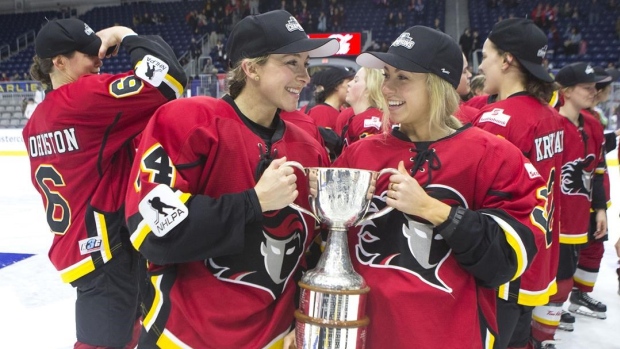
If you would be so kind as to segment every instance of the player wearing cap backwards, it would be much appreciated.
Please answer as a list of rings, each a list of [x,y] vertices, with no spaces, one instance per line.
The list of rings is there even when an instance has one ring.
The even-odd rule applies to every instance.
[[[482,49],[483,58],[480,69],[485,76],[484,91],[490,95],[497,95],[496,101],[483,107],[473,121],[474,125],[510,141],[525,155],[547,183],[546,189],[538,194],[548,199],[544,214],[548,219],[549,226],[544,227],[545,232],[538,241],[538,252],[528,269],[520,278],[512,280],[498,287],[497,315],[500,339],[495,344],[495,349],[516,348],[525,348],[530,340],[532,313],[535,306],[545,305],[556,291],[555,279],[558,261],[559,217],[558,193],[560,189],[560,170],[562,163],[563,135],[562,120],[557,111],[549,106],[547,102],[555,89],[553,79],[542,65],[547,46],[547,36],[531,20],[514,18],[501,21],[494,25]]]
[[[306,69],[309,57],[334,55],[340,47],[335,39],[309,39],[301,26],[289,12],[280,10],[243,18],[232,30],[226,48],[229,59],[229,94],[218,100],[208,97],[195,97],[168,103],[156,112],[143,134],[132,171],[134,185],[127,192],[126,208],[132,243],[149,261],[149,271],[154,293],[145,318],[140,348],[282,348],[286,334],[292,339],[297,286],[305,262],[303,253],[315,235],[313,218],[287,205],[295,203],[309,209],[307,179],[295,175],[292,167],[282,165],[287,160],[299,161],[303,166],[326,166],[330,163],[325,149],[304,130],[280,119],[279,110],[296,110],[300,93],[310,79]]]
[[[559,324],[562,311],[562,304],[567,300],[573,286],[573,276],[577,268],[579,250],[588,242],[590,223],[590,209],[596,213],[592,234],[595,239],[601,239],[607,232],[606,203],[606,195],[603,183],[605,170],[604,143],[603,129],[599,121],[580,111],[592,105],[596,91],[595,84],[599,79],[590,65],[586,63],[578,62],[563,67],[556,75],[556,82],[560,84],[564,102],[559,111],[563,117],[562,122],[564,130],[564,147],[561,171],[561,187],[559,199],[561,208],[560,219],[560,241],[559,264],[557,274],[557,293],[551,297],[548,305],[535,308],[532,325],[533,348],[555,348],[554,333]]]
[[[459,104],[458,87],[463,67],[463,58],[458,44],[443,32],[416,25],[403,33],[394,41],[387,52],[362,53],[356,60],[363,67],[383,69],[385,76],[382,90],[388,103],[389,120],[384,118],[384,134],[365,138],[350,145],[335,162],[334,166],[378,170],[388,167],[398,167],[400,173],[378,181],[371,207],[372,212],[388,205],[397,210],[352,230],[349,235],[352,258],[356,269],[366,280],[371,290],[367,298],[367,312],[370,319],[366,342],[368,348],[491,348],[497,337],[494,288],[518,277],[526,270],[536,253],[536,238],[545,234],[546,218],[545,182],[521,152],[507,141],[470,125],[462,126],[454,116]],[[400,126],[390,130],[389,121]]]
[[[139,276],[139,254],[131,246],[124,216],[124,198],[131,165],[135,152],[134,137],[140,133],[157,107],[182,95],[187,79],[172,50],[159,36],[139,36],[129,28],[117,26],[96,32],[79,19],[62,19],[46,23],[36,36],[34,62],[31,67],[31,75],[51,89],[36,109],[22,132],[30,158],[32,182],[41,195],[51,231],[55,236],[48,255],[64,281],[77,288],[76,315],[77,348],[134,348],[137,341],[137,334],[132,341],[132,326],[136,323],[138,304],[138,282],[145,278]],[[99,74],[103,58],[119,46],[130,54],[133,70],[119,74]]]

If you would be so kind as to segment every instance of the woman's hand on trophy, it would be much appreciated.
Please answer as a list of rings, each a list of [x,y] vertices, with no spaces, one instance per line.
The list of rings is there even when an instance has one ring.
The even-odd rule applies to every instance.
[[[428,221],[435,226],[441,224],[448,218],[450,211],[450,206],[428,195],[425,190],[421,187],[415,178],[411,177],[404,165],[404,161],[400,161],[398,168],[399,173],[390,176],[390,183],[388,186],[387,199],[386,204],[404,213],[411,215],[420,217]]]
[[[280,209],[292,203],[297,198],[298,194],[296,183],[297,178],[292,167],[288,166],[280,166],[286,161],[286,157],[273,160],[263,174],[254,188],[263,212]]]
[[[294,329],[288,333],[283,339],[283,349],[297,349],[296,342],[295,331]]]

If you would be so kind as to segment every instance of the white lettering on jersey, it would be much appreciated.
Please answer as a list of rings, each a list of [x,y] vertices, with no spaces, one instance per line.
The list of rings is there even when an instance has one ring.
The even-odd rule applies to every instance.
[[[188,217],[188,209],[171,188],[163,184],[161,184],[156,187],[143,198],[139,205],[139,210],[144,220],[149,226],[154,234],[159,237],[164,236],[180,223]]]
[[[71,127],[66,129],[53,131],[35,135],[28,138],[28,142],[29,144],[28,149],[30,157],[32,158],[57,154],[61,154],[68,152],[76,151],[80,149],[75,132],[75,128]]]
[[[506,114],[504,114],[504,109],[498,108],[496,108],[492,110],[492,111],[484,113],[479,120],[479,123],[487,122],[491,122],[501,126],[504,127],[506,126],[511,116]]]
[[[563,151],[563,129],[544,136],[539,137],[534,140],[536,149],[536,161],[539,162],[543,160],[548,159],[554,156],[554,155]]]
[[[101,237],[91,237],[86,239],[78,241],[80,254],[83,255],[98,251],[100,251],[102,247],[102,241]]]
[[[524,165],[530,179],[535,179],[533,178],[541,177],[537,170],[536,169],[531,163],[527,162]]]
[[[381,121],[379,117],[376,117],[374,116],[369,119],[364,120],[364,128],[369,128],[373,127],[377,129],[378,130],[380,130],[381,126]]]
[[[151,55],[146,55],[137,65],[135,69],[135,75],[142,79],[144,81],[155,87],[159,87],[162,82],[167,74],[169,69],[168,64],[158,58]]]

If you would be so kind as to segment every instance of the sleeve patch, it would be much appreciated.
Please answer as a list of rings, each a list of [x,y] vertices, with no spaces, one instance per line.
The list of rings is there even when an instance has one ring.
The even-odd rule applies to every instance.
[[[164,236],[180,223],[188,217],[188,209],[171,188],[164,184],[160,184],[147,194],[141,201],[139,205],[139,210],[144,220],[149,226],[154,234],[159,237]]]
[[[504,127],[506,126],[510,118],[510,115],[504,114],[504,110],[500,108],[496,108],[492,110],[493,111],[483,113],[478,122],[479,123],[487,122],[491,122],[501,126]]]
[[[152,86],[159,87],[163,81],[168,72],[169,68],[168,64],[158,58],[151,55],[147,55],[136,65],[135,72],[136,76],[147,82]]]
[[[380,118],[374,116],[369,119],[364,120],[364,128],[369,128],[373,127],[380,131],[381,128],[381,123],[382,125]]]
[[[525,169],[527,172],[530,179],[535,179],[533,178],[541,177],[539,173],[534,166],[534,165],[528,162],[524,164]]]

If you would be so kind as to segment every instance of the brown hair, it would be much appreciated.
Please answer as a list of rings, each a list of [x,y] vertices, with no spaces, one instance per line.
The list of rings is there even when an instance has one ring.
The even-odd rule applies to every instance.
[[[33,63],[31,64],[29,72],[33,79],[40,81],[44,85],[44,89],[52,86],[50,74],[52,71],[54,66],[53,62],[53,58],[41,58],[38,56],[33,56]]]
[[[245,87],[247,77],[241,65],[243,60],[239,60],[236,64],[228,73],[227,78],[227,84],[230,96],[234,99],[239,96],[241,92]],[[269,55],[264,56],[253,58],[245,58],[250,62],[260,66],[265,65],[269,57]]]

